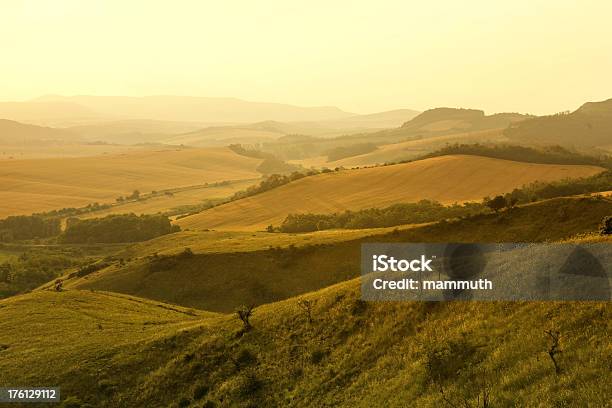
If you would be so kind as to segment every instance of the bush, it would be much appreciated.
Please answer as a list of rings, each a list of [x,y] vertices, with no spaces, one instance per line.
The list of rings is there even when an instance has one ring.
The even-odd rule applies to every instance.
[[[599,231],[601,235],[612,235],[612,216],[606,216],[608,217],[604,217],[601,223]]]
[[[193,395],[193,399],[195,400],[199,400],[203,398],[208,392],[209,391],[209,387],[203,384],[200,384],[195,387]]]
[[[245,367],[253,364],[257,362],[257,356],[250,350],[246,348],[242,348],[238,353],[234,361],[235,365],[239,368]]]
[[[263,386],[263,382],[258,378],[254,372],[247,372],[241,376],[238,380],[238,388],[237,390],[239,395],[244,398],[248,398],[254,396]]]
[[[466,367],[477,351],[477,347],[470,343],[464,338],[457,340],[451,340],[442,344],[434,344],[433,347],[426,351],[426,368],[428,376],[431,380],[437,383],[441,383],[458,375],[462,369]]]

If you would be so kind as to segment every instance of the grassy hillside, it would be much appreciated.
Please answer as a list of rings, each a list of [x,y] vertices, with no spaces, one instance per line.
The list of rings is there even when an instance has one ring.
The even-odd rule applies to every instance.
[[[322,124],[336,128],[376,128],[392,128],[397,127],[417,116],[421,112],[409,109],[398,109],[376,113],[352,116],[345,119],[330,121],[323,121]]]
[[[197,229],[260,230],[271,224],[279,225],[289,213],[331,213],[345,210],[387,206],[399,202],[415,202],[425,198],[447,203],[481,200],[486,196],[507,192],[537,180],[549,181],[572,177],[588,176],[600,172],[602,168],[591,166],[550,165],[516,162],[482,157],[457,155],[439,157],[391,166],[368,168],[330,173],[304,178],[261,194],[225,204],[177,221],[182,228]]]
[[[458,135],[451,140],[458,141],[463,138],[467,141],[474,140],[469,138],[471,133],[480,132],[488,130],[492,131],[505,128],[510,124],[525,120],[529,116],[511,113],[496,114],[487,116],[481,110],[442,108],[428,110],[418,115],[397,128],[387,129],[371,133],[353,133],[331,139],[320,140],[282,140],[264,144],[262,148],[286,160],[302,160],[326,156],[329,151],[340,147],[344,148],[367,143],[379,146],[420,140],[445,136]],[[429,147],[426,143],[419,146],[420,154],[439,148],[439,143],[434,142],[433,146]],[[393,160],[411,158],[410,152],[401,152],[399,156],[392,155]],[[362,164],[378,163],[380,159],[358,162]],[[476,135],[476,140],[481,140],[480,135]],[[495,140],[501,136],[496,136],[491,139]],[[386,157],[383,161],[389,161]]]
[[[483,392],[489,393],[491,406],[605,406],[612,396],[608,382],[609,362],[612,357],[609,343],[610,303],[465,302],[443,303],[366,303],[359,300],[359,281],[350,281],[305,296],[312,303],[311,321],[294,299],[258,307],[251,320],[254,329],[242,334],[240,321],[231,315],[219,316],[107,293],[76,290],[61,292],[36,292],[0,302],[0,382],[13,385],[54,384],[62,387],[62,395],[98,406],[239,407],[268,406],[305,407],[338,406],[365,407],[380,406],[397,407],[412,406],[425,407],[482,406]],[[547,352],[551,344],[544,330],[558,330],[561,336],[560,374],[556,374]]]
[[[170,137],[172,135],[194,131],[204,126],[204,123],[192,122],[185,122],[154,120],[141,120],[133,119],[131,120],[111,120],[70,126],[66,129],[78,135],[82,140],[89,141],[104,141],[108,143],[128,144],[149,143],[159,142]]]
[[[79,207],[95,202],[105,203],[112,202],[119,196],[130,194],[134,189],[142,192],[197,185],[207,182],[230,180],[252,179],[260,176],[256,169],[262,160],[238,155],[226,148],[188,149],[161,148],[93,158],[87,157],[59,159],[13,160],[0,161],[0,217],[15,214],[25,214],[67,207]]]
[[[504,133],[509,139],[525,143],[548,144],[554,144],[587,147],[609,146],[612,141],[612,99],[600,102],[588,102],[573,112],[535,118],[519,123],[508,128]]]
[[[208,127],[165,138],[164,142],[170,144],[181,144],[193,146],[223,146],[234,143],[251,145],[275,141],[289,135],[309,135],[315,137],[333,137],[349,133],[374,131],[378,129],[370,129],[366,126],[362,127],[350,126],[350,121],[345,127],[337,128],[332,125],[327,125],[323,122],[291,122],[263,121],[250,124],[215,126]]]
[[[155,195],[147,196],[141,200],[118,203],[107,209],[87,213],[78,217],[80,218],[97,218],[112,214],[123,214],[127,213],[144,214],[167,213],[173,215],[185,214],[195,211],[199,211],[198,208],[227,198],[239,191],[242,191],[259,181],[259,179],[253,179],[251,180],[240,180],[225,184],[226,183],[203,185],[199,185],[166,190],[169,194],[159,192]]]
[[[484,142],[499,142],[507,140],[502,134],[502,129],[493,129],[481,131],[455,133],[450,135],[432,137],[382,145],[376,150],[367,154],[359,155],[331,162],[323,160],[317,162],[316,159],[308,159],[298,162],[308,167],[313,166],[318,167],[325,166],[330,168],[341,167],[358,167],[407,160],[415,158],[440,148],[450,143],[457,142],[465,143]]]
[[[77,138],[77,136],[69,131],[47,127],[26,124],[4,119],[0,119],[0,145],[20,145],[28,143],[39,142],[53,140],[73,140]]]
[[[603,217],[612,214],[612,200],[601,198],[573,198],[569,199],[554,199],[516,208],[498,214],[483,214],[451,222],[443,222],[421,226],[351,231],[325,231],[304,234],[258,233],[250,237],[245,233],[188,231],[162,237],[132,247],[116,255],[114,265],[84,277],[67,280],[67,287],[114,291],[214,311],[229,312],[243,304],[264,304],[322,288],[358,276],[361,242],[533,242],[564,239],[579,234],[595,232]],[[183,252],[186,246],[190,248],[189,253]]]

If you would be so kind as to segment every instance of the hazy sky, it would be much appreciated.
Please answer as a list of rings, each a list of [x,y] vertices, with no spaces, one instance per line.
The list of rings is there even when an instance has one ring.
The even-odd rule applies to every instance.
[[[308,105],[336,105],[345,110],[362,113],[398,108],[424,109],[439,106],[483,108],[486,112],[515,111],[542,114],[577,108],[583,101],[612,99],[612,1],[515,0],[511,1],[309,0],[221,0],[0,0],[0,100],[21,100],[45,94],[144,95],[165,94],[238,97],[242,99]]]

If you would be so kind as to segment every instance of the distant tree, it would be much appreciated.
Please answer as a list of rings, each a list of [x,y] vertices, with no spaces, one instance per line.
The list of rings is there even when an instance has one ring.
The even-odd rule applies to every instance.
[[[606,216],[608,217],[604,217],[601,223],[599,231],[601,235],[612,235],[612,216]]]
[[[140,198],[140,194],[139,190],[134,190],[130,196],[127,198],[137,200]]]
[[[485,205],[496,213],[497,213],[507,205],[506,200],[503,196],[499,195],[490,200],[485,201]]]
[[[312,310],[315,303],[315,300],[299,299],[297,303],[298,306],[302,311],[307,319],[309,323],[313,323]]]
[[[54,286],[55,290],[59,292],[63,290],[63,280],[61,279],[57,279],[54,284]]]
[[[506,206],[508,209],[513,208],[518,204],[519,200],[518,198],[514,197],[508,197],[506,200]]]
[[[562,353],[562,351],[560,348],[560,332],[558,331],[548,330],[544,332],[551,338],[552,344],[547,352],[554,365],[555,371],[556,374],[560,374],[562,370],[556,358],[556,355]]]

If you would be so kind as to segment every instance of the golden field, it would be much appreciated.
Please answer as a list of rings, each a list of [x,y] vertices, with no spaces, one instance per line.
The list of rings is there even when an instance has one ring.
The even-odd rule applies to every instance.
[[[138,190],[142,193],[173,188],[191,186],[220,181],[254,179],[261,175],[255,170],[262,160],[238,155],[226,148],[180,148],[160,148],[155,150],[145,150],[120,154],[90,157],[58,158],[23,160],[8,160],[0,161],[0,218],[12,215],[33,213],[66,207],[80,207],[94,202],[105,203],[114,202],[118,196],[129,195],[134,190]]]
[[[390,166],[366,168],[323,174],[307,177],[267,192],[219,206],[179,220],[177,224],[186,229],[260,230],[271,224],[279,225],[289,213],[332,213],[349,209],[354,210],[375,207],[383,207],[397,203],[416,202],[423,199],[435,200],[445,204],[451,204],[456,202],[479,201],[484,197],[507,192],[535,181],[549,181],[590,176],[603,171],[601,167],[581,165],[555,165],[518,162],[477,156],[450,155]]]

